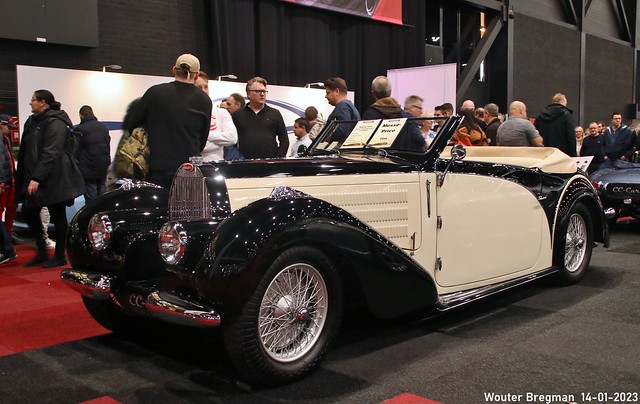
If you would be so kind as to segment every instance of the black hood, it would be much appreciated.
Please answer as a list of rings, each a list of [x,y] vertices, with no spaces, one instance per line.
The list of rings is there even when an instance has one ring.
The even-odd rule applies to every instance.
[[[73,125],[70,118],[66,112],[62,110],[54,110],[50,108],[38,114],[33,115],[33,119],[36,121],[40,121],[52,117],[62,120],[67,126],[72,127]]]
[[[552,121],[565,114],[566,113],[572,114],[574,111],[561,104],[551,104],[546,106],[540,114],[540,119],[547,121]]]

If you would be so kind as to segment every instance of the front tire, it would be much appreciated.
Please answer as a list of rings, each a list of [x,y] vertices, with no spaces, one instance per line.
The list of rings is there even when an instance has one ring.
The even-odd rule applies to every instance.
[[[96,300],[83,296],[82,297],[83,303],[89,313],[100,325],[109,330],[116,333],[123,333],[132,332],[135,317],[127,315],[117,308],[113,302],[109,300]]]
[[[278,385],[291,382],[302,377],[319,365],[338,330],[341,321],[343,308],[343,292],[339,275],[331,260],[322,252],[314,248],[301,246],[289,249],[278,256],[270,266],[255,291],[238,316],[232,320],[225,329],[225,343],[230,357],[238,369],[253,381],[264,385]]]
[[[576,203],[570,210],[567,216],[559,225],[555,240],[554,253],[554,263],[559,269],[559,274],[560,282],[565,285],[574,284],[580,281],[584,276],[588,268],[592,253],[593,243],[593,227],[590,214],[587,208],[581,203]]]

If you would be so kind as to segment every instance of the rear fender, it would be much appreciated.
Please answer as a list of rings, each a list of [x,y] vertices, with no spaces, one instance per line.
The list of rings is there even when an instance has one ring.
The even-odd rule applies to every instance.
[[[558,228],[559,223],[567,219],[568,212],[578,202],[583,203],[589,211],[593,220],[594,241],[603,243],[604,247],[609,247],[609,230],[607,222],[605,218],[603,206],[598,196],[596,191],[587,179],[581,177],[575,179],[566,187],[556,212],[554,229]],[[554,231],[554,239],[556,232]]]

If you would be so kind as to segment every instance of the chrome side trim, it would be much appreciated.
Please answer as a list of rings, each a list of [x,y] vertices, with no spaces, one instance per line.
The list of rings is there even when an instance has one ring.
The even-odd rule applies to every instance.
[[[163,291],[154,291],[148,295],[146,305],[149,315],[168,322],[195,327],[212,327],[219,326],[221,322],[221,316],[212,309],[194,301]]]
[[[69,287],[87,297],[97,300],[106,300],[110,299],[111,287],[111,282],[112,278],[102,274],[75,270],[71,268],[63,269],[60,275],[63,282]]]
[[[557,273],[557,268],[552,267],[518,278],[496,284],[489,285],[479,288],[446,294],[440,296],[436,305],[437,311],[445,311],[489,296],[508,289],[525,284],[552,274]]]
[[[161,188],[160,186],[149,182],[137,180],[135,180],[124,178],[126,179],[122,179],[120,184],[120,189],[125,190],[130,190],[140,188],[149,188],[147,187],[156,188]]]

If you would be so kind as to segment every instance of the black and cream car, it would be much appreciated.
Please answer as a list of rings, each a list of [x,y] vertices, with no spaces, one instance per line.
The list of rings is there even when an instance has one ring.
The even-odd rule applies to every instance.
[[[169,190],[134,181],[87,204],[72,220],[68,238],[68,256],[72,267],[61,271],[62,280],[80,293],[89,312],[102,326],[120,332],[141,316],[202,328],[221,328],[228,353],[236,367],[258,384],[275,385],[290,382],[307,374],[319,364],[338,331],[344,311],[352,305],[366,306],[376,317],[389,318],[428,308],[444,311],[550,274],[563,284],[577,283],[588,269],[594,242],[608,244],[608,231],[596,190],[571,158],[553,148],[479,147],[446,146],[462,118],[449,118],[427,150],[417,152],[390,148],[394,137],[402,135],[405,120],[350,122],[351,134],[344,142],[327,142],[338,123],[329,124],[300,158],[181,165]]]
[[[640,219],[640,163],[631,163],[619,160],[613,163],[611,167],[600,169],[591,174],[590,179],[598,191],[600,197],[605,209],[611,210],[612,222],[613,225],[618,218],[626,217],[630,217],[636,220]]]

